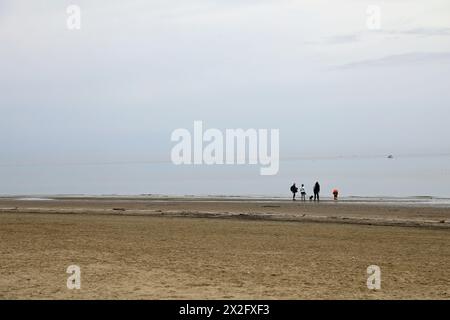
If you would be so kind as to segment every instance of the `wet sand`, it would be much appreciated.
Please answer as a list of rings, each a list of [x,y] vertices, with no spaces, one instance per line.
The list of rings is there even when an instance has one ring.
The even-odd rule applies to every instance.
[[[446,208],[360,203],[342,203],[324,202],[319,204],[282,201],[215,200],[100,198],[69,198],[49,201],[5,199],[0,199],[0,298],[7,299],[93,298],[98,299],[387,299],[450,299],[450,280],[448,276],[450,265],[450,209]],[[372,291],[366,288],[366,268],[373,264],[381,266],[382,290]],[[67,290],[65,269],[72,264],[80,265],[82,274],[81,290]]]

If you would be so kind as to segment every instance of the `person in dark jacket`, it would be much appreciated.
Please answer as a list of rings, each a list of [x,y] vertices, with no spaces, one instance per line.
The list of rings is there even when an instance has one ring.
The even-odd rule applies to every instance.
[[[291,200],[295,201],[295,196],[298,191],[298,187],[297,189],[295,182],[290,188],[290,190],[293,194],[293,199]]]
[[[314,186],[313,193],[314,191],[314,200],[315,202],[317,198],[317,201],[320,201],[320,196],[319,198],[320,190],[320,186],[319,182],[316,182]]]

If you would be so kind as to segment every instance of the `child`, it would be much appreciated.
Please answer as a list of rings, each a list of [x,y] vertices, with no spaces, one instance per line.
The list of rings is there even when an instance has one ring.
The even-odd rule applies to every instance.
[[[332,191],[334,198],[335,201],[338,200],[338,196],[339,192],[337,189],[335,189]]]
[[[302,201],[306,201],[306,191],[304,185],[305,184],[302,184],[300,190],[301,195],[301,199]]]

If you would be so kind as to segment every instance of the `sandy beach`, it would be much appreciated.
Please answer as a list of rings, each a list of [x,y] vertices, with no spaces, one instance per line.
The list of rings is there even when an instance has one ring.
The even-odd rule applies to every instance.
[[[395,299],[450,299],[450,280],[447,275],[450,265],[450,208],[446,206],[428,206],[415,203],[392,203],[356,201],[305,203],[279,200],[155,198],[147,197],[52,197],[53,200],[0,198],[0,299],[87,299]],[[382,286],[380,291],[368,290],[366,268],[370,265],[379,265],[382,273]],[[68,290],[66,268],[74,264],[81,267],[81,290]]]

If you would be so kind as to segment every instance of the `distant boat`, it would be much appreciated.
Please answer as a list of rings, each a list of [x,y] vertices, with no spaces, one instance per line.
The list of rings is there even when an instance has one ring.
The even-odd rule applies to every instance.
[[[388,159],[392,159],[395,157],[392,155],[388,155],[387,157]]]

